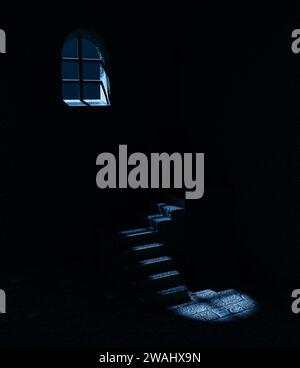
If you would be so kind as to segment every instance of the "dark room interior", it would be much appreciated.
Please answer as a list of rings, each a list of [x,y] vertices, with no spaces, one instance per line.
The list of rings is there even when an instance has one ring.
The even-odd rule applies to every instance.
[[[300,316],[291,311],[292,291],[300,287],[299,204],[299,180],[300,56],[291,53],[291,31],[300,27],[300,7],[276,6],[266,9],[256,6],[177,5],[164,9],[156,5],[110,5],[98,2],[91,8],[80,7],[58,12],[45,8],[44,15],[16,16],[4,11],[0,17],[0,27],[7,33],[7,53],[0,56],[0,147],[1,151],[0,220],[0,288],[6,292],[7,313],[0,316],[0,347],[198,348],[217,347],[300,347]],[[205,186],[203,198],[187,200],[183,189],[99,188],[95,185],[97,155],[106,151],[118,156],[119,145],[128,145],[128,152],[205,153]],[[103,56],[102,75],[104,99],[100,105],[83,102],[81,106],[67,105],[65,93],[75,99],[71,85],[78,87],[80,102],[100,81],[89,82],[90,88],[65,80],[79,64],[79,80],[93,62],[84,58],[84,48],[89,46]],[[69,40],[77,40],[78,59],[72,61],[72,52],[62,50]]]

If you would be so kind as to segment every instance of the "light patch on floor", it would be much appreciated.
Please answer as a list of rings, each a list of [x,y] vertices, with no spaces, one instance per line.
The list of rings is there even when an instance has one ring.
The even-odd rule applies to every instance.
[[[245,293],[239,292],[234,289],[230,289],[218,292],[211,290],[205,290],[193,293],[191,293],[191,300],[190,302],[170,307],[169,310],[177,315],[194,320],[213,322],[230,322],[249,317],[255,314],[258,309],[257,302]]]

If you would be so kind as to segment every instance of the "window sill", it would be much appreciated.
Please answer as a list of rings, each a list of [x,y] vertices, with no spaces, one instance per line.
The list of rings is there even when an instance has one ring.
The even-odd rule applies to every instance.
[[[108,107],[111,105],[106,102],[107,101],[95,100],[82,100],[84,101],[78,100],[63,100],[66,105],[70,107]]]

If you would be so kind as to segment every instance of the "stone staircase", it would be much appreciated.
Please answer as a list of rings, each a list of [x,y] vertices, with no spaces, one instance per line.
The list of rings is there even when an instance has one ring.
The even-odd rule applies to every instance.
[[[169,254],[169,247],[163,239],[167,239],[172,230],[182,218],[184,211],[183,207],[161,203],[157,205],[157,214],[147,216],[148,226],[146,227],[122,231],[119,234],[119,244],[121,247],[123,256],[122,261],[124,272],[127,276],[133,288],[139,299],[147,303],[163,304],[169,306],[181,304],[190,301],[189,293],[186,287],[183,283],[179,272],[177,271],[172,258]]]

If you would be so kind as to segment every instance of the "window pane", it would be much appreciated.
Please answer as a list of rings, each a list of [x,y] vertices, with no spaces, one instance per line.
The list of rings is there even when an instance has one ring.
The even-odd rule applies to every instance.
[[[84,100],[95,99],[99,100],[100,98],[100,85],[97,83],[90,83],[86,82],[88,83],[83,83],[83,98]]]
[[[79,83],[68,82],[64,82],[63,85],[63,99],[66,100],[75,100],[80,98],[79,87]]]
[[[73,38],[65,42],[62,51],[62,57],[67,57],[78,58],[78,42],[77,38]]]
[[[100,59],[100,56],[96,47],[92,42],[84,38],[82,38],[82,58],[93,58]]]
[[[87,63],[83,62],[83,79],[86,80],[100,80],[100,64],[96,62],[89,62]]]
[[[62,61],[62,78],[65,79],[78,79],[79,77],[79,63],[75,61]]]

